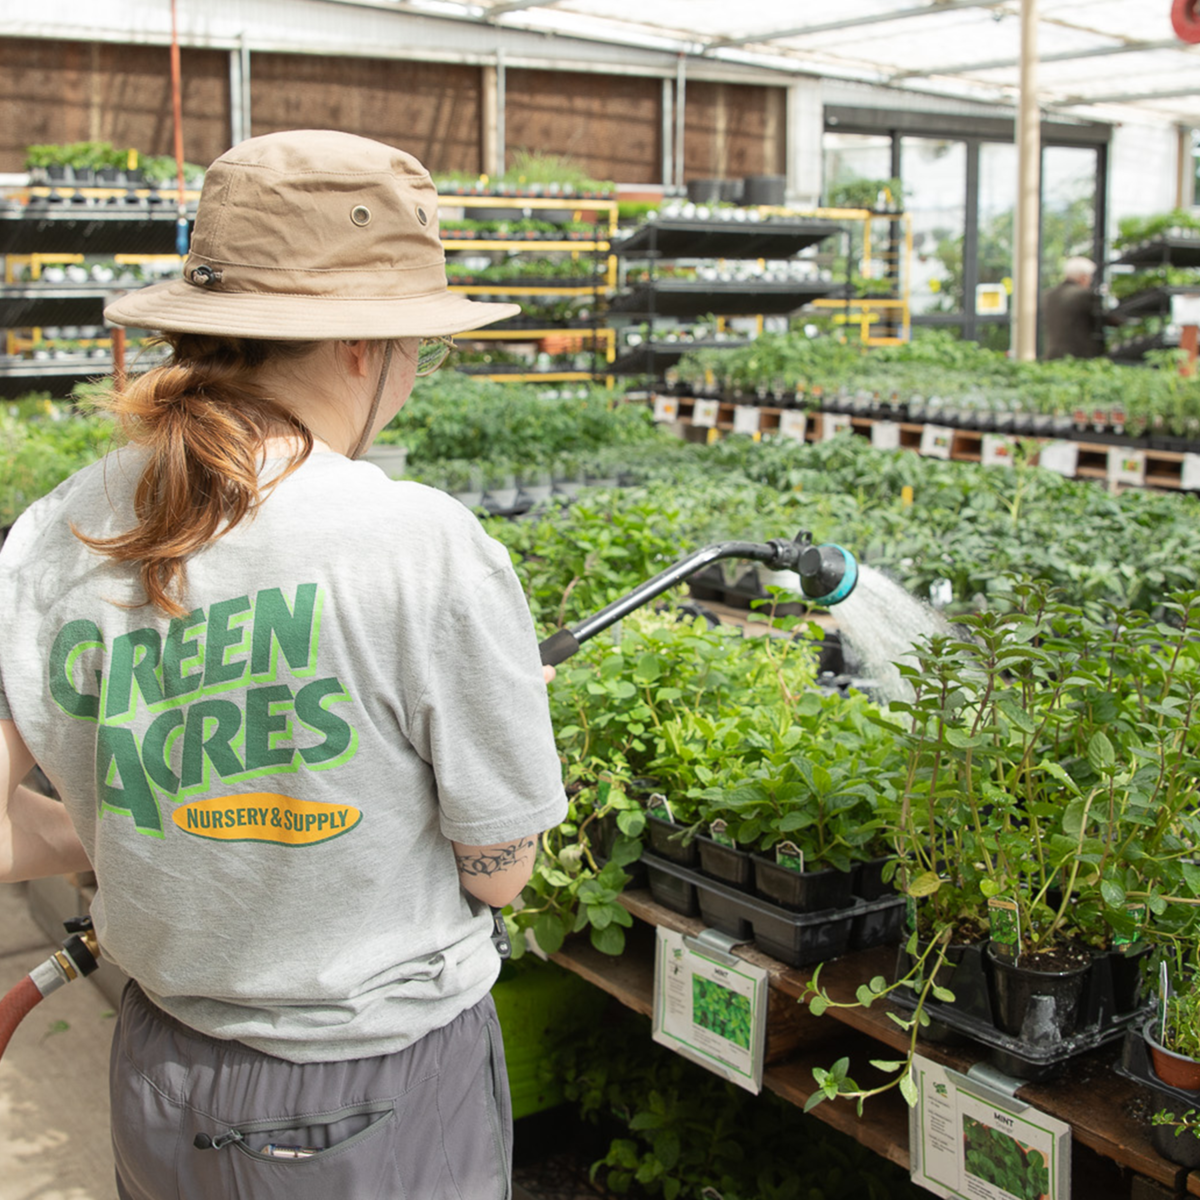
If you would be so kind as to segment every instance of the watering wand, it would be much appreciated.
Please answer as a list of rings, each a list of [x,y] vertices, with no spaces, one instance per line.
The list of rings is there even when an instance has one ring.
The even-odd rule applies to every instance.
[[[98,968],[99,948],[90,917],[75,917],[63,923],[70,935],[59,950],[29,973],[0,1000],[0,1056],[2,1056],[15,1029],[27,1014],[50,993],[78,977],[91,974]]]
[[[541,660],[544,665],[557,665],[573,655],[584,642],[665,591],[711,563],[725,558],[740,558],[760,562],[769,569],[798,572],[802,593],[814,604],[829,606],[844,600],[853,590],[858,580],[858,565],[852,553],[833,543],[813,544],[810,533],[802,529],[793,541],[774,539],[766,544],[734,541],[718,543],[697,550],[573,627],[560,629],[540,644]]]

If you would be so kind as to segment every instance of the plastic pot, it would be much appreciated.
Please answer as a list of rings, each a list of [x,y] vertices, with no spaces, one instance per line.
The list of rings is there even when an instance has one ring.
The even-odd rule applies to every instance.
[[[752,869],[750,852],[729,846],[703,835],[698,835],[694,841],[698,848],[700,867],[704,873],[743,890],[749,889],[752,885]]]
[[[1167,1049],[1158,1042],[1155,1034],[1156,1018],[1150,1018],[1143,1028],[1143,1035],[1149,1054],[1153,1071],[1164,1084],[1186,1091],[1200,1092],[1200,1062]]]
[[[1076,1031],[1085,984],[1092,967],[1091,961],[1069,970],[1048,972],[1031,969],[1004,958],[996,952],[993,944],[989,943],[987,953],[991,965],[996,1026],[1003,1032],[1039,1044],[1068,1037]]]
[[[1185,1130],[1177,1135],[1176,1130],[1167,1126],[1150,1126],[1150,1141],[1155,1150],[1165,1158],[1172,1162],[1189,1169],[1200,1168],[1200,1137],[1189,1131]]]
[[[760,855],[752,855],[755,877],[755,891],[760,896],[794,912],[813,912],[849,907],[853,902],[853,877],[850,873],[830,869],[796,872]]]
[[[647,826],[651,848],[656,855],[684,866],[693,866],[697,864],[699,857],[695,839],[684,843],[683,838],[686,828],[647,813]]]
[[[868,901],[895,896],[896,890],[890,881],[886,883],[883,878],[883,870],[886,864],[892,861],[893,856],[886,855],[855,864],[854,892],[861,898]]]

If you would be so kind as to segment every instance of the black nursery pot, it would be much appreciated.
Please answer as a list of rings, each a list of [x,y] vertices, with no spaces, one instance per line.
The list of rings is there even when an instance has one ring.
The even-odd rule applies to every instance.
[[[896,890],[890,882],[884,882],[883,871],[887,863],[891,862],[893,856],[887,855],[862,862],[855,865],[854,880],[854,894],[867,901],[871,901],[896,895]]]
[[[755,878],[755,891],[760,896],[794,912],[813,912],[849,907],[853,902],[853,877],[851,873],[830,869],[796,872],[760,855],[752,855]]]
[[[651,848],[656,855],[685,866],[695,866],[698,861],[698,851],[695,839],[685,843],[683,838],[686,828],[661,818],[647,813],[647,824]]]
[[[1005,1033],[1038,1044],[1068,1037],[1076,1031],[1084,988],[1092,965],[1090,961],[1070,970],[1050,972],[1034,970],[1017,964],[996,953],[994,944],[989,944],[987,951],[992,973],[996,1025]]]
[[[752,885],[752,873],[751,856],[748,851],[726,845],[704,835],[698,835],[694,841],[698,847],[700,867],[704,873],[743,890],[748,890]]]
[[[1176,1130],[1168,1126],[1150,1126],[1150,1141],[1155,1150],[1165,1158],[1176,1164],[1189,1169],[1200,1169],[1200,1139],[1192,1132],[1185,1130],[1177,1135]]]

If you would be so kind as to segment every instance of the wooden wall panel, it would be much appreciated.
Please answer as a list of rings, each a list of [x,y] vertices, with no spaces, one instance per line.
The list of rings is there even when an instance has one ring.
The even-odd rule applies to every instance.
[[[786,92],[783,88],[687,81],[686,90],[685,133],[685,179],[742,178],[748,175],[783,174],[786,169]]]
[[[432,172],[451,171],[478,172],[482,169],[481,72],[477,67],[382,60],[256,53],[251,59],[251,107],[254,135],[296,128],[330,128],[374,138],[413,153]]]
[[[519,69],[506,72],[506,139],[509,165],[516,150],[566,155],[580,162],[594,178],[626,183],[654,183],[662,180],[661,102],[662,86],[658,79]]]
[[[174,154],[169,48],[8,38],[0,40],[0,172],[22,171],[27,144],[101,140],[150,154]],[[185,49],[181,53],[185,159],[205,165],[228,147],[230,134],[228,55],[221,51]]]

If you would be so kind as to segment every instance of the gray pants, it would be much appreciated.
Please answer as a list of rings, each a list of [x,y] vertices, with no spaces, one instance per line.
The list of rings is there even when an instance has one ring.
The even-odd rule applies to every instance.
[[[296,1064],[259,1053],[237,1042],[218,1041],[184,1027],[151,1004],[135,983],[128,986],[122,999],[111,1059],[112,1131],[120,1200],[509,1200],[512,1118],[500,1031],[491,996],[405,1050],[392,1055],[347,1061]],[[287,1158],[298,1148],[315,1153]],[[212,1143],[197,1149],[197,1136]]]

